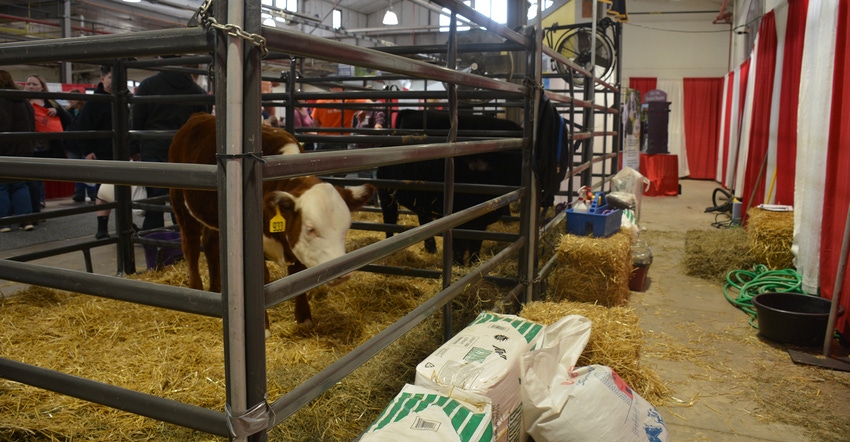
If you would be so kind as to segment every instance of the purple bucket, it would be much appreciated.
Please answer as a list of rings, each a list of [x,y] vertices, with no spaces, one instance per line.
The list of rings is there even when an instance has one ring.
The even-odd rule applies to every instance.
[[[158,269],[164,266],[172,265],[177,259],[182,257],[181,238],[179,232],[167,231],[162,232],[155,232],[144,235],[145,239],[167,242],[169,244],[159,245],[153,245],[145,244],[144,249],[146,262],[148,269]]]

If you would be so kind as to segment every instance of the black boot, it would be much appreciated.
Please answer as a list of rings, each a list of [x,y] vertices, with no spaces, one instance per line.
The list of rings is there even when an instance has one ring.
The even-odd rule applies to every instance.
[[[108,228],[108,224],[109,216],[98,216],[97,219],[98,225],[98,229],[96,235],[96,239],[104,239],[109,238]]]

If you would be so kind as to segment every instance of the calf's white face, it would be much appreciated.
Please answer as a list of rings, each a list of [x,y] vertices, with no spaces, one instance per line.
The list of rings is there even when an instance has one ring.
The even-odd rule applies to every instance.
[[[264,236],[264,251],[267,258],[274,260],[283,266],[285,256],[281,240],[286,240],[296,258],[307,267],[312,267],[343,255],[345,251],[346,236],[351,224],[351,214],[350,209],[339,193],[330,183],[320,183],[312,186],[298,197],[286,192],[277,192],[276,203],[287,199],[294,205],[292,218],[287,220],[286,231],[283,235],[272,237]]]
[[[312,267],[343,255],[345,251],[346,236],[351,224],[351,214],[350,210],[340,195],[332,185],[327,183],[322,183],[311,187],[296,200],[296,211],[300,212],[301,226],[298,241],[291,245],[294,255],[307,267]]]

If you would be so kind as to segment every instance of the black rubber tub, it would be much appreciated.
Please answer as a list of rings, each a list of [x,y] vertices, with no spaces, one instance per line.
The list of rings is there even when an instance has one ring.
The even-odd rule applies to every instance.
[[[760,334],[766,338],[781,344],[792,344],[802,346],[818,346],[823,344],[831,306],[831,301],[827,299],[799,293],[763,293],[752,298],[752,303],[757,313],[757,318]],[[839,315],[843,314],[843,308],[839,310]]]

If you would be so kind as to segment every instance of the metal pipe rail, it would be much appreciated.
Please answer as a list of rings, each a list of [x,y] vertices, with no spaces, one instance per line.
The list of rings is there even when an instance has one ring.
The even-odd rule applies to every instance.
[[[72,270],[57,268],[31,263],[24,263],[7,260],[0,260],[0,279],[21,283],[43,286],[75,293],[81,293],[111,299],[130,302],[188,313],[221,318],[223,310],[221,294],[182,287],[164,285]]]
[[[265,181],[300,176],[313,173],[335,173],[361,170],[370,168],[439,158],[518,149],[522,147],[524,142],[522,139],[504,139],[498,140],[402,146],[320,152],[308,155],[286,156],[279,155],[264,157],[263,176]],[[321,162],[328,162],[328,167],[319,169],[316,165]],[[377,160],[374,149],[380,149]]]
[[[525,92],[525,87],[472,74],[465,73],[415,60],[390,54],[381,53],[372,49],[358,47],[322,38],[307,35],[298,32],[263,26],[261,35],[266,38],[267,44],[271,49],[281,51],[296,56],[338,61],[340,54],[344,53],[349,64],[396,73],[404,73],[413,77],[446,82],[459,85],[481,88],[502,92],[508,96],[521,97]]]
[[[0,358],[0,377],[121,410],[224,437],[229,436],[224,413],[115,386],[3,358]]]
[[[267,309],[320,285],[326,281],[334,279],[358,269],[365,263],[371,263],[392,253],[415,244],[433,236],[438,232],[445,231],[517,200],[527,192],[520,189],[505,195],[438,219],[427,224],[411,229],[387,239],[350,252],[340,258],[301,271],[288,277],[272,282],[265,286],[264,292]]]
[[[521,249],[527,245],[527,238],[522,238],[497,254],[490,260],[479,268],[463,277],[400,319],[317,374],[272,403],[271,408],[274,413],[273,425],[277,425],[324,392],[382,350],[402,336],[450,301],[464,290],[466,286],[479,280],[507,259],[519,253]]]
[[[118,34],[52,39],[49,44],[39,41],[16,42],[0,44],[0,65],[23,64],[63,61],[96,61],[143,56],[154,56],[164,54],[210,52],[213,48],[214,33],[200,27],[194,27]]]

